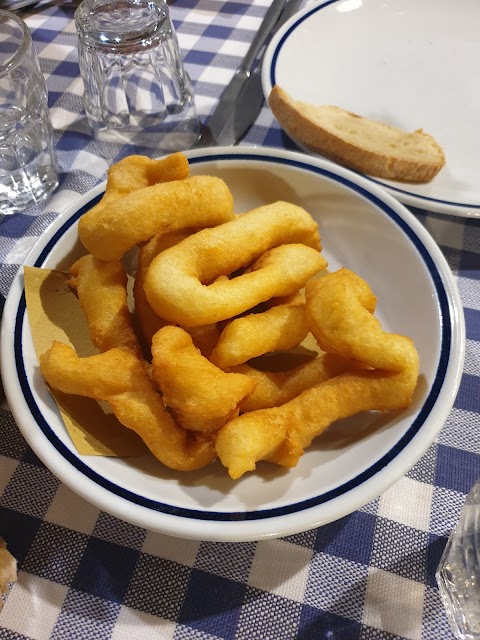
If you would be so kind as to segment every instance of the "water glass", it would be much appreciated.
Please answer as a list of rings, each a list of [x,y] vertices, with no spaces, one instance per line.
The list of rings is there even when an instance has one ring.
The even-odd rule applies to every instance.
[[[97,141],[117,145],[128,145],[128,152],[154,156],[166,151],[189,149],[198,137],[199,127],[192,86],[183,64],[176,34],[170,18],[168,6],[164,0],[84,0],[74,14],[78,38],[79,63],[84,86],[84,104],[87,117]],[[112,148],[104,144],[104,149]]]
[[[460,640],[480,640],[480,479],[474,485],[468,495],[464,504],[457,527],[448,541],[438,568],[436,576],[439,589],[451,627],[456,637]]]
[[[55,189],[58,184],[56,161],[53,145],[52,128],[48,107],[46,83],[38,62],[28,27],[17,15],[0,9],[0,216],[12,214],[22,211],[30,204],[41,201]]]

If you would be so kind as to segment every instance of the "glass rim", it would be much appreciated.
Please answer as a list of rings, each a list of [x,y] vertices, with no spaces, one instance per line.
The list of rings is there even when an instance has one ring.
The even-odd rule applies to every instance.
[[[10,19],[16,23],[21,29],[23,34],[23,38],[17,50],[6,64],[0,64],[0,76],[2,76],[13,68],[19,64],[27,52],[32,42],[31,34],[25,22],[15,14],[0,8],[0,18]]]

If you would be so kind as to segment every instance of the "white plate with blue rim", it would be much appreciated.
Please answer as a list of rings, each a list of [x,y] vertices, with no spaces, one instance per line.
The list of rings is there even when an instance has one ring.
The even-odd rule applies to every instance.
[[[179,537],[218,541],[247,541],[288,535],[318,527],[353,512],[373,500],[407,472],[429,447],[444,423],[454,403],[463,368],[465,334],[462,310],[454,280],[445,258],[427,231],[406,208],[370,181],[334,164],[302,154],[271,149],[215,148],[189,152],[192,173],[216,175],[224,179],[232,191],[238,213],[281,198],[305,207],[318,222],[330,271],[346,265],[367,280],[379,299],[376,314],[386,330],[406,334],[415,340],[420,357],[420,379],[410,408],[402,413],[385,416],[370,412],[332,425],[325,434],[315,440],[294,469],[286,470],[262,461],[254,471],[233,482],[218,461],[201,470],[184,474],[168,470],[150,454],[128,458],[79,456],[68,435],[55,404],[40,373],[27,317],[22,269],[16,276],[6,303],[1,336],[2,372],[6,395],[18,427],[35,453],[62,482],[95,506],[140,527]],[[26,260],[27,265],[55,269],[78,243],[77,224],[79,217],[101,198],[105,185],[99,185],[64,212],[40,239]]]
[[[333,104],[364,116],[411,131],[421,128],[435,137],[445,151],[446,165],[431,182],[424,184],[404,183],[368,176],[371,181],[381,185],[392,195],[405,204],[444,214],[480,218],[480,182],[477,177],[480,164],[480,129],[477,124],[480,107],[480,84],[472,79],[480,77],[480,47],[478,37],[480,5],[476,0],[383,0],[323,0],[309,5],[281,27],[272,39],[265,54],[262,70],[262,82],[266,97],[276,83],[295,99],[312,104]]]

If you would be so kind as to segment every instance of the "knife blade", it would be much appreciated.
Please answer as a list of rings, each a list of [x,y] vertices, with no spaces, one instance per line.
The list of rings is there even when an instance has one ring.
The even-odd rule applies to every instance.
[[[287,0],[276,22],[270,29],[261,46],[257,49],[257,55],[261,50],[262,46],[266,45],[260,57],[252,62],[247,60],[250,65],[250,72],[246,77],[242,76],[242,81],[236,80],[237,74],[233,77],[236,82],[234,89],[229,94],[230,84],[222,95],[213,115],[202,130],[200,136],[195,144],[194,148],[209,146],[232,146],[236,144],[254,122],[261,110],[264,100],[261,78],[262,59],[268,42],[277,30],[298,11],[304,0]],[[234,94],[234,99],[229,98]]]
[[[245,56],[230,82],[221,95],[219,102],[207,124],[202,130],[194,147],[224,144],[222,140],[222,134],[231,119],[231,113],[235,106],[236,101],[245,83],[249,77],[258,55],[265,43],[268,39],[288,0],[273,0]]]
[[[232,123],[231,130],[232,134],[228,140],[235,140],[229,144],[233,145],[237,143],[244,135],[257,118],[261,110],[265,98],[262,85],[262,68],[263,52],[253,71],[243,86],[241,92],[235,105],[235,109],[232,115]],[[302,4],[304,0],[289,0],[274,28],[271,35],[273,36],[279,28],[297,12]],[[221,144],[227,144],[225,141]]]

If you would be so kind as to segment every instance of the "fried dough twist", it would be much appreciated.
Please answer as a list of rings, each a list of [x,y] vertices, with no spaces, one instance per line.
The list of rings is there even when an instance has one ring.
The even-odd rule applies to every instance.
[[[216,431],[230,419],[239,414],[239,403],[252,393],[256,385],[253,379],[238,373],[225,373],[213,364],[196,349],[189,334],[179,327],[168,326],[161,329],[154,335],[152,343],[152,372],[162,393],[165,405],[172,410],[177,420],[184,428],[195,431]]]
[[[311,330],[320,348],[331,353],[356,360],[374,368],[386,371],[402,371],[405,367],[405,347],[404,340],[399,340],[397,335],[385,333],[377,319],[372,315],[371,306],[375,299],[367,284],[356,273],[344,268],[323,278],[311,281],[306,288],[307,302],[306,310]]]
[[[78,231],[81,242],[90,253],[101,260],[108,261],[120,259],[127,250],[148,240],[157,234],[195,227],[213,226],[233,219],[233,196],[224,181],[218,178],[209,176],[192,176],[185,179],[161,183],[142,188],[130,193],[98,210],[90,210],[79,219]]]
[[[154,184],[187,178],[190,173],[190,169],[187,157],[181,151],[159,159],[151,159],[145,156],[135,155],[128,156],[113,164],[108,171],[105,193],[98,204],[89,211],[101,211],[106,205],[117,201],[127,194],[137,190]]]
[[[230,371],[244,374],[256,381],[257,385],[253,393],[241,403],[240,408],[241,413],[279,406],[291,400],[312,386],[345,372],[363,368],[359,363],[331,354],[321,353],[317,357],[286,371],[266,371],[257,369],[247,363],[232,367]]]
[[[210,360],[220,368],[225,369],[241,364],[264,354],[293,348],[299,345],[305,338],[309,331],[305,310],[305,300],[303,295],[297,294],[284,299],[265,311],[249,314],[232,320],[223,330],[211,355]]]
[[[378,322],[362,303],[371,304],[375,299],[367,284],[350,271],[343,270],[309,282],[306,287],[307,310],[312,334],[321,336],[324,351],[343,356],[353,357],[369,368],[381,361],[383,369],[343,373],[313,386],[285,404],[277,407],[246,413],[226,424],[220,431],[216,440],[217,454],[232,478],[240,478],[246,471],[254,470],[258,461],[264,459],[286,467],[295,466],[307,446],[333,422],[367,410],[390,411],[405,409],[410,403],[417,383],[419,364],[417,351],[410,338],[384,332]],[[332,289],[337,291],[340,300],[349,306],[342,309],[341,318],[335,314],[336,302]],[[323,311],[333,305],[332,315]],[[351,319],[346,323],[341,320],[345,316]],[[362,351],[362,345],[367,345],[368,349]],[[354,330],[356,326],[362,327],[359,331]]]
[[[143,362],[127,349],[115,348],[100,354],[80,359],[72,348],[59,342],[54,342],[48,351],[40,357],[40,365],[43,376],[51,387],[64,393],[80,395],[109,403],[119,422],[139,435],[156,458],[169,468],[180,471],[187,471],[199,469],[211,463],[216,455],[212,439],[200,433],[194,434],[183,429],[165,408],[161,396],[155,391]]]
[[[131,349],[140,359],[143,355],[134,329],[132,316],[128,306],[127,297],[127,276],[124,266],[120,261],[106,262],[100,261],[89,254],[79,259],[70,269],[71,277],[68,284],[76,290],[81,307],[86,317],[90,335],[92,341],[99,351],[103,352],[115,347],[125,347]]]
[[[273,297],[292,295],[303,287],[310,277],[325,268],[326,262],[319,251],[320,245],[317,224],[305,210],[288,203],[278,202],[250,211],[212,229],[204,229],[157,256],[148,269],[144,286],[148,301],[157,313],[174,323],[187,327],[209,324],[234,317]],[[221,275],[228,275],[256,261],[255,269],[226,281],[214,281]]]
[[[152,308],[147,299],[144,289],[144,282],[147,271],[153,259],[162,252],[189,236],[192,231],[191,229],[183,229],[183,230],[162,234],[155,235],[152,239],[139,249],[137,267],[133,289],[135,305],[135,316],[139,332],[141,336],[144,346],[146,352],[150,350],[153,336],[161,328],[170,323],[157,314]]]

